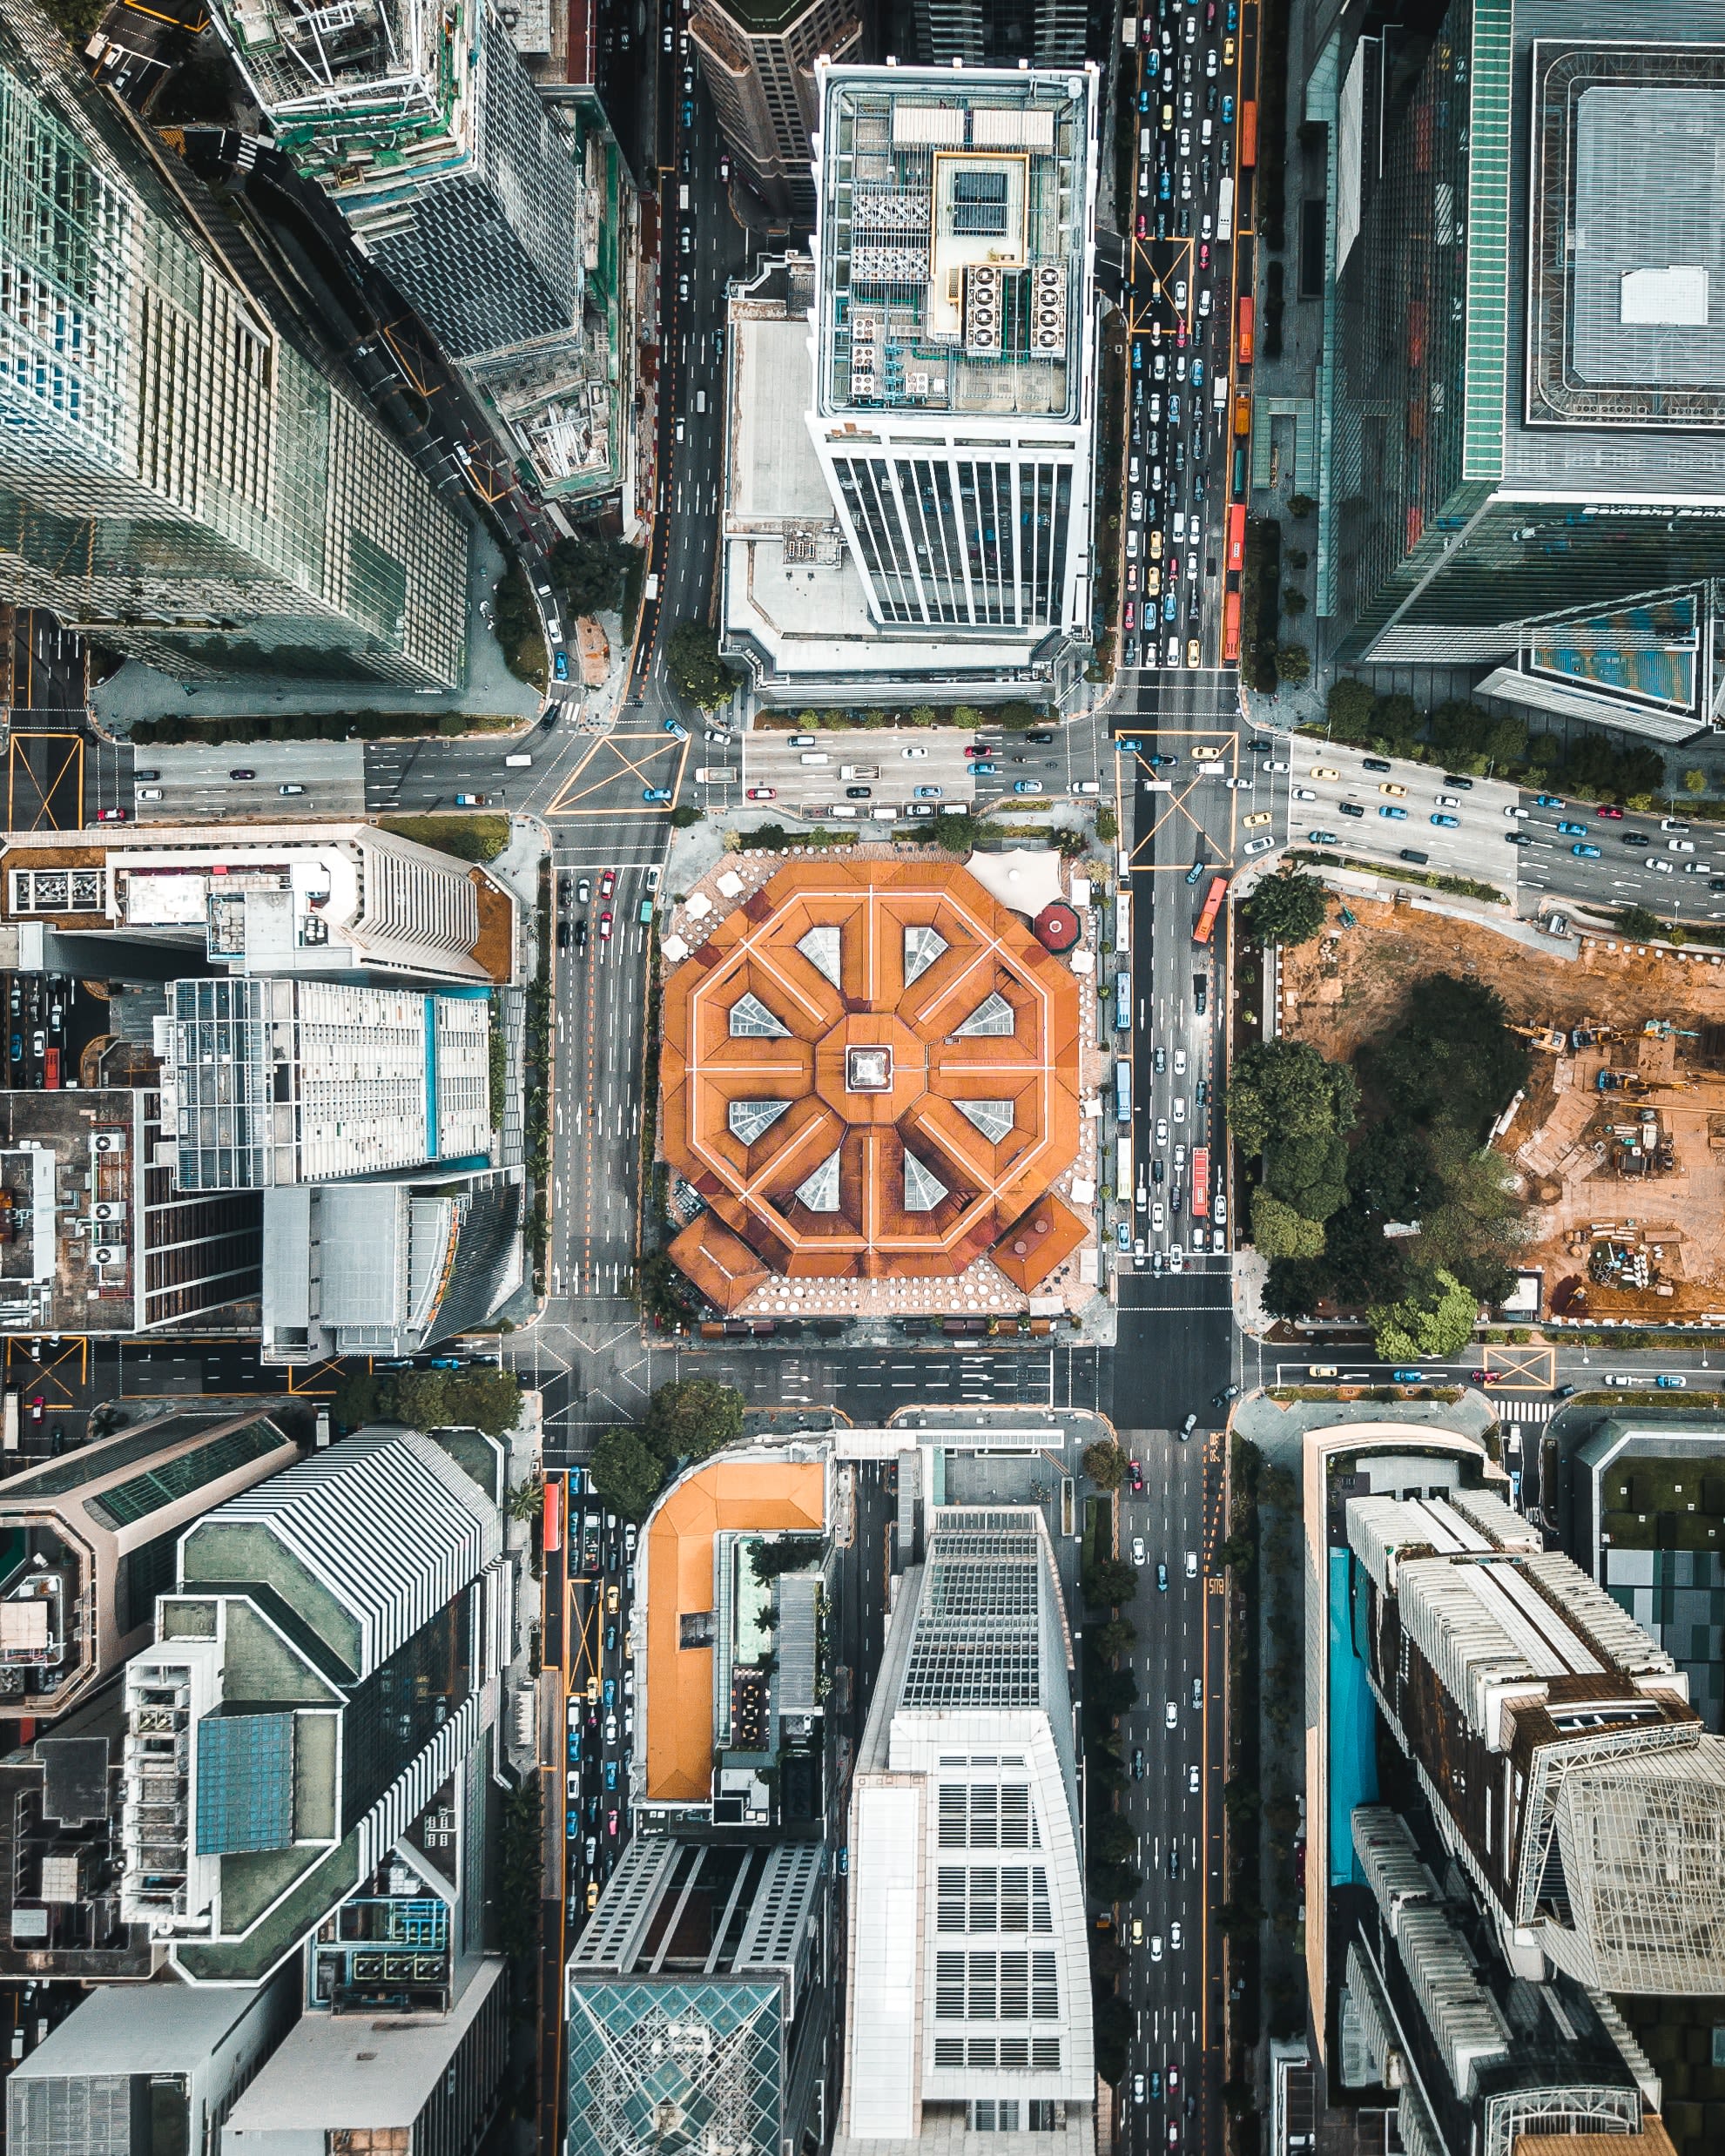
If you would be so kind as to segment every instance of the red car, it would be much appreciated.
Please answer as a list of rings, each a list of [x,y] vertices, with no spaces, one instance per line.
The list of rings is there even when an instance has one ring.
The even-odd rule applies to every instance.
[[[1132,1486],[1135,1493],[1142,1492],[1143,1486],[1142,1472],[1140,1463],[1135,1458],[1129,1461]]]
[[[972,759],[987,758],[994,752],[984,744],[970,744],[964,746],[963,752],[965,758]]]
[[[728,183],[731,176],[731,161],[728,152],[721,154],[718,167],[718,174],[722,182]]]
[[[610,898],[614,892],[616,882],[616,870],[609,867],[602,874],[600,884],[599,895],[602,900]]]
[[[765,786],[747,789],[746,798],[751,800],[771,800],[776,798],[776,789]]]
[[[1177,320],[1176,332],[1176,344],[1177,349],[1183,349],[1187,341],[1187,331],[1183,317]]]
[[[619,1810],[613,1809],[608,1813],[607,1829],[609,1838],[617,1838],[619,1831]]]
[[[123,822],[129,819],[129,812],[122,807],[114,806],[99,809],[97,815],[97,820],[102,822]]]
[[[1615,805],[1602,804],[1596,808],[1596,815],[1600,818],[1616,820],[1622,820],[1623,810]]]
[[[44,1396],[36,1396],[29,1402],[30,1418],[32,1423],[39,1423],[44,1419]]]
[[[599,931],[601,941],[611,940],[614,922],[613,913],[609,908],[600,913],[599,921]]]
[[[1471,1383],[1486,1387],[1497,1382],[1497,1373],[1482,1369],[1475,1369],[1470,1371]]]
[[[1135,228],[1135,236],[1141,239],[1148,237],[1148,221],[1146,212],[1141,212],[1137,214]]]

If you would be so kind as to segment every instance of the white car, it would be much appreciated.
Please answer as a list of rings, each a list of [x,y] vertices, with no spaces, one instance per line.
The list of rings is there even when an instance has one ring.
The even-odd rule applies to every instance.
[[[1178,1712],[1177,1702],[1169,1699],[1165,1705],[1164,1717],[1165,1728],[1171,1729],[1176,1728],[1178,1723]]]
[[[1506,805],[1503,812],[1506,818],[1514,819],[1526,819],[1530,814],[1528,808],[1519,804]]]
[[[1188,1789],[1192,1793],[1198,1793],[1201,1786],[1200,1769],[1196,1763],[1193,1763],[1189,1766],[1188,1777]]]
[[[1198,1565],[1197,1553],[1189,1550],[1185,1554],[1184,1566],[1184,1577],[1188,1580],[1194,1580],[1197,1577]]]
[[[1691,827],[1689,824],[1684,820],[1672,818],[1661,819],[1660,830],[1668,832],[1688,832]]]
[[[1172,1274],[1182,1274],[1184,1269],[1184,1253],[1181,1245],[1176,1243],[1170,1246],[1166,1255],[1167,1270]]]
[[[1172,1102],[1173,1122],[1176,1125],[1183,1123],[1186,1118],[1186,1102],[1185,1096],[1176,1095]]]
[[[1696,851],[1694,840],[1685,839],[1673,838],[1667,840],[1668,850],[1674,853],[1692,854]]]
[[[1272,836],[1261,836],[1247,842],[1243,849],[1243,855],[1246,858],[1255,858],[1274,848],[1277,842]]]
[[[1434,797],[1435,805],[1444,809],[1455,809],[1463,805],[1460,797],[1453,794],[1441,792]]]
[[[1159,1234],[1162,1232],[1166,1225],[1166,1214],[1164,1205],[1159,1200],[1151,1207],[1151,1224],[1153,1232]]]
[[[1173,303],[1176,312],[1184,313],[1187,305],[1188,287],[1185,279],[1176,280],[1173,290]]]
[[[1187,1051],[1183,1048],[1176,1048],[1174,1054],[1174,1072],[1176,1076],[1185,1075],[1188,1068]]]
[[[1166,1119],[1158,1118],[1155,1127],[1155,1142],[1158,1149],[1166,1147],[1169,1141],[1169,1127]]]
[[[1648,864],[1652,873],[1668,875],[1674,873],[1673,866],[1669,861],[1659,859],[1654,859]]]
[[[922,760],[927,758],[929,751],[926,746],[919,745],[912,745],[901,749],[900,753],[901,758],[906,760]]]
[[[1319,798],[1314,790],[1304,787],[1295,787],[1292,791],[1292,798],[1297,801],[1309,802],[1316,800]]]
[[[1135,1566],[1141,1567],[1146,1564],[1146,1550],[1142,1537],[1134,1537],[1132,1544],[1132,1560]]]
[[[1152,1935],[1149,1942],[1150,1957],[1154,1963],[1160,1963],[1163,1956],[1163,1943],[1161,1935]]]
[[[1183,1944],[1183,1931],[1181,1924],[1177,1922],[1170,1922],[1168,1943],[1170,1951],[1179,1951]]]

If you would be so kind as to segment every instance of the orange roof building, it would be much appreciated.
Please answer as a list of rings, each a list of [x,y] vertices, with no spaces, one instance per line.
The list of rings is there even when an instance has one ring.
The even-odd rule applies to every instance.
[[[1076,1220],[1049,1190],[1076,1155],[1081,1130],[1079,994],[1074,975],[960,866],[931,861],[808,861],[789,865],[732,913],[665,983],[661,1062],[663,1154],[708,1207],[671,1244],[672,1257],[717,1308],[733,1310],[769,1272],[800,1277],[955,1277],[1007,1238],[1001,1267],[1027,1292],[1075,1247]]]

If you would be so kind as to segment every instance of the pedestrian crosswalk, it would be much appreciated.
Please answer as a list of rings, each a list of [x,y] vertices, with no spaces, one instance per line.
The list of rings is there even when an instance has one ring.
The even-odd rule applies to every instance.
[[[1506,1423],[1527,1425],[1545,1423],[1553,1416],[1557,1404],[1548,1398],[1523,1399],[1509,1393],[1500,1393],[1497,1396],[1501,1400],[1500,1420]]]

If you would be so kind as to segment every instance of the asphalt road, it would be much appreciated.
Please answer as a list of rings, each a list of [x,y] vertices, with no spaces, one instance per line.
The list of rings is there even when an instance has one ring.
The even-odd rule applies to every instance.
[[[134,819],[142,823],[355,818],[364,815],[367,803],[365,754],[358,743],[305,741],[216,745],[149,746],[138,757],[128,749]],[[248,780],[233,778],[239,770],[253,774]]]

